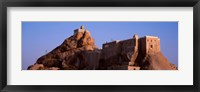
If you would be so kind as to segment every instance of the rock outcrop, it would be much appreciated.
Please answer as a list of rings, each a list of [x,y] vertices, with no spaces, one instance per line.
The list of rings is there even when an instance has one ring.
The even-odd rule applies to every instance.
[[[88,58],[96,57],[95,58],[93,62],[98,61],[97,59],[100,52],[94,43],[95,43],[93,38],[91,36],[89,31],[85,30],[83,26],[81,26],[81,28],[76,30],[83,30],[81,31],[75,31],[73,36],[70,37],[64,40],[64,41],[61,45],[57,47],[53,50],[47,54],[39,58],[34,65],[29,66],[28,69],[33,70],[50,70],[48,69],[57,70],[61,69],[64,70],[74,70],[81,69],[79,70],[86,69],[93,69],[94,65],[91,65],[91,60],[88,60]],[[87,56],[90,55],[90,57]]]
[[[121,41],[115,41],[108,43],[103,44],[103,48],[99,50],[95,44],[95,41],[88,30],[84,29],[84,26],[82,26],[78,29],[74,30],[74,34],[68,38],[64,40],[64,42],[59,46],[54,49],[50,52],[45,55],[41,56],[36,62],[35,64],[28,67],[28,70],[177,70],[177,67],[169,62],[160,51],[160,39],[156,37],[148,36],[139,39],[137,35],[134,35],[132,39],[125,40]]]
[[[140,67],[141,70],[177,70],[176,66],[172,64],[167,60],[162,53],[163,52],[158,52],[156,53],[150,53],[146,55],[145,56],[142,60],[138,61],[137,63]]]

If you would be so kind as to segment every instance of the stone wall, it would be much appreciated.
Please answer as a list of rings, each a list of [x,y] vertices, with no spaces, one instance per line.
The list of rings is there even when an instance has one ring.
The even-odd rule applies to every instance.
[[[102,51],[102,58],[101,56],[102,62],[101,60],[102,65],[105,65],[105,67],[113,69],[126,69],[124,68],[131,70],[138,70],[141,68],[139,67],[138,67],[136,63],[136,59],[138,58],[138,54],[141,53],[140,55],[143,55],[140,57],[144,57],[146,54],[151,53],[155,53],[160,51],[160,39],[157,37],[151,36],[147,36],[140,38],[139,39],[138,35],[134,35],[133,38],[125,40],[119,41],[115,41],[103,44]]]
[[[117,55],[119,52],[119,46],[118,41],[114,41],[112,42],[103,44],[102,53],[102,54],[104,58],[104,59],[108,59],[110,57]]]
[[[133,62],[135,60],[137,56],[136,52],[138,52],[138,48],[139,44],[138,39],[139,41],[138,35],[134,35],[133,38],[125,40],[119,41],[115,41],[103,44],[102,51],[104,60],[105,59],[109,59],[107,58],[114,56],[119,55],[123,56],[121,57],[126,59],[126,62],[128,59],[130,62],[133,55],[135,58],[132,59]]]
[[[132,51],[133,51],[133,50],[135,46],[134,47],[135,41],[134,39],[127,39],[129,40],[124,40],[119,42],[122,54],[123,52],[126,53]]]

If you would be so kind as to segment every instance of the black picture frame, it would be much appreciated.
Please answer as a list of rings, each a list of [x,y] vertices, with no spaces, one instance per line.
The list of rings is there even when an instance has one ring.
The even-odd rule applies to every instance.
[[[48,92],[73,91],[71,92],[89,91],[91,92],[96,91],[98,92],[103,91],[108,92],[112,91],[119,92],[123,91],[124,92],[200,92],[200,84],[199,86],[200,80],[200,75],[199,70],[200,72],[199,63],[199,47],[200,23],[200,0],[1,0],[0,3],[0,57],[0,90],[3,92],[33,92],[37,91]],[[75,86],[71,85],[64,86],[56,85],[51,86],[43,85],[41,86],[37,85],[29,85],[31,86],[25,85],[7,85],[7,7],[70,7],[74,7],[126,7],[193,7],[193,30],[194,28],[193,35],[193,63],[194,61],[193,68],[193,75],[194,73],[193,84],[195,85],[140,85],[142,86],[136,85],[131,86],[129,85],[121,85],[117,86],[113,85],[86,85],[88,86],[79,85]]]

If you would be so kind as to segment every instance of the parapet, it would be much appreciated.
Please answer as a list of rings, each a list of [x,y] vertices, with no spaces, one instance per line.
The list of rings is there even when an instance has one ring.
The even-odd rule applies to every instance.
[[[155,36],[147,36],[149,35],[142,37],[140,38],[152,38],[160,40],[160,38]]]

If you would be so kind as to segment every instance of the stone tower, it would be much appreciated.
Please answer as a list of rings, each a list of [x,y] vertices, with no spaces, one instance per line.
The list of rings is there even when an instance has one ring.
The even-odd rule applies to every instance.
[[[75,29],[74,32],[75,35],[77,32],[84,32],[85,30],[84,26],[82,25],[79,29]]]
[[[83,25],[79,28],[81,29],[85,29]]]
[[[160,52],[160,39],[158,37],[152,36],[146,36],[142,38],[140,38],[140,49],[141,47],[140,51],[144,54],[153,53]]]

